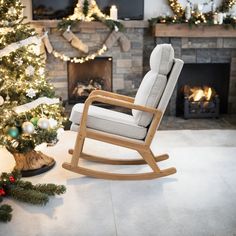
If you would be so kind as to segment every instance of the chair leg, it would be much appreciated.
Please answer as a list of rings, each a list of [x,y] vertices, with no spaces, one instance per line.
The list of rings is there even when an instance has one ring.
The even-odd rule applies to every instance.
[[[154,154],[152,152],[150,148],[149,148],[146,150],[141,151],[141,150],[138,151],[143,158],[152,169],[153,171],[157,173],[158,172],[160,172],[160,169],[156,163]]]
[[[82,152],[85,138],[85,136],[84,136],[79,133],[77,136],[75,144],[75,146],[71,161],[71,165],[75,167],[76,166],[78,166],[79,159]]]

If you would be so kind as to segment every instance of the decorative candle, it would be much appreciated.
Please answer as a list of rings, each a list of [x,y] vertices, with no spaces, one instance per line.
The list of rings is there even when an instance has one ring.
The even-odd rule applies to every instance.
[[[218,24],[222,24],[223,22],[223,15],[224,17],[223,13],[218,13],[218,18],[217,16]]]
[[[213,17],[213,20],[214,24],[218,24],[218,14],[216,12]]]
[[[22,15],[28,17],[23,21],[26,22],[31,21],[32,19],[32,0],[21,0],[21,2],[25,7],[22,12],[24,14]]]
[[[215,5],[214,1],[212,1],[211,10],[213,13],[214,13],[216,9],[216,5]]]
[[[117,20],[118,16],[118,11],[116,6],[114,5],[112,5],[110,9],[110,18],[113,20]]]
[[[185,10],[185,17],[188,21],[191,17],[191,8],[190,3],[187,3]]]
[[[236,4],[234,4],[231,8],[230,12],[233,17],[235,17],[236,15]]]
[[[198,2],[197,7],[197,11],[200,13],[202,13],[203,9],[203,4],[199,4]]]

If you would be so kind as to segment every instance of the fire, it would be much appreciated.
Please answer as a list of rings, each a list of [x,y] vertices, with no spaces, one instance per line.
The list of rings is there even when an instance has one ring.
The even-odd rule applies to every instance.
[[[209,86],[207,90],[206,88],[206,92],[205,96],[207,101],[209,101],[211,99],[212,95],[212,88],[210,87]]]
[[[211,87],[206,86],[200,87],[194,87],[190,88],[189,86],[185,86],[184,91],[185,89],[185,94],[189,94],[188,95],[189,100],[191,100],[195,102],[202,101],[210,101],[212,99],[214,91]]]

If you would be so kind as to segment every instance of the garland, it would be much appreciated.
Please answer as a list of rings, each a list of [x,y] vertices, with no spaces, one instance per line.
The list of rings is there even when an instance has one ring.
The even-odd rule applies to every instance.
[[[102,13],[97,5],[96,1],[94,0],[78,0],[78,2],[74,10],[74,14],[65,18],[64,17],[60,23],[59,21],[58,27],[60,30],[64,30],[68,28],[68,26],[77,24],[78,23],[83,21],[88,22],[94,21],[98,21],[104,24],[112,30],[118,28],[121,32],[124,28],[123,24],[118,21],[112,19],[108,16]]]
[[[185,10],[181,5],[178,0],[168,0],[168,2],[174,14],[174,17],[168,16],[167,17],[161,16],[149,19],[149,23],[151,27],[158,23],[165,23],[169,24],[178,23],[188,23],[191,28],[193,24],[194,25],[197,25],[201,23],[207,24],[210,25],[217,24],[213,21],[215,21],[214,17],[219,13],[224,14],[222,13],[228,12],[230,8],[231,8],[236,4],[236,0],[223,0],[219,7],[218,6],[214,12],[213,10],[209,12],[203,13],[196,11],[192,11],[189,19],[186,19],[185,14]],[[230,25],[234,28],[236,28],[236,17],[235,17],[228,16],[223,19],[223,24],[226,26]],[[206,6],[207,3],[202,4]],[[190,4],[190,0],[186,0],[189,2]],[[212,0],[210,1],[213,2]]]
[[[179,17],[183,17],[185,10],[178,1],[179,0],[168,0],[170,6],[174,14]],[[233,5],[236,4],[236,0],[222,0],[222,2],[218,8],[217,7],[216,12],[228,12],[230,8],[232,8]],[[210,13],[208,12],[209,13],[204,13],[204,15],[208,15]]]
[[[26,46],[30,44],[36,44],[36,45],[40,43],[40,39],[36,36],[32,36],[30,37],[29,37],[23,40],[13,43],[12,43],[1,50],[0,51],[0,58],[5,56],[9,56],[10,53],[15,51],[20,48],[24,46]]]
[[[58,26],[59,30],[67,30],[71,28],[71,26],[75,25],[83,21],[88,22],[94,21],[98,21],[104,24],[113,31],[121,31],[125,30],[123,24],[118,21],[112,19],[108,16],[102,13],[97,5],[96,1],[94,0],[78,0],[78,2],[74,10],[74,14],[65,18],[60,22],[59,21]],[[73,63],[83,63],[90,60],[93,60],[95,57],[100,56],[105,53],[108,49],[107,45],[104,43],[96,52],[92,52],[83,57],[75,57],[71,58],[55,50],[52,51],[53,56],[60,59],[64,61],[69,61]],[[109,38],[112,33],[107,37]]]
[[[11,173],[2,173],[0,180],[0,203],[3,199],[3,197],[8,197],[8,196],[12,197],[17,200],[36,205],[45,205],[49,200],[49,196],[59,195],[65,193],[66,189],[64,185],[46,184],[40,184],[34,185],[28,181],[24,181],[20,180],[22,176],[16,170]],[[6,204],[0,206],[0,221],[7,222],[11,220],[12,216],[12,207]]]
[[[97,56],[100,56],[104,54],[107,50],[107,48],[105,44],[103,44],[102,47],[95,52],[87,55],[88,56],[82,57],[76,57],[70,58],[70,57],[55,50],[54,49],[52,53],[56,59],[57,58],[58,58],[64,61],[69,61],[73,63],[83,63],[87,61],[92,60]]]

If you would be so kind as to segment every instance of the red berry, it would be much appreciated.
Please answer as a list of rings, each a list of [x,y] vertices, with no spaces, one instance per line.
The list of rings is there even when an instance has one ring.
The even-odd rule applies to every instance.
[[[15,179],[12,175],[11,177],[10,175],[9,180],[11,183],[15,182]]]
[[[0,189],[0,196],[4,196],[6,194],[4,190],[5,189]]]

